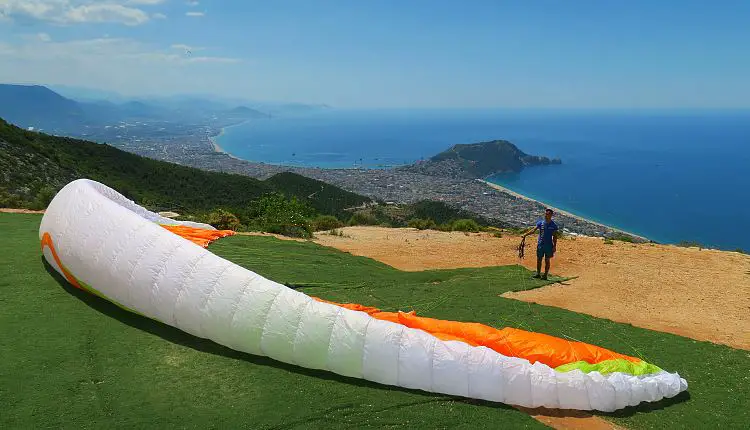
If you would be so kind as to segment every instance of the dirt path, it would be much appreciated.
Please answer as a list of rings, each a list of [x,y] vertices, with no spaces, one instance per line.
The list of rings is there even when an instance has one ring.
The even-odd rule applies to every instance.
[[[505,297],[559,307],[640,327],[750,350],[750,256],[739,253],[660,245],[617,242],[606,244],[599,238],[579,237],[560,241],[551,272],[565,276],[579,276],[563,285],[557,284],[535,290],[504,294]],[[435,268],[477,267],[519,263],[516,248],[519,242],[519,236],[493,237],[489,234],[471,234],[370,227],[351,227],[343,229],[344,237],[322,234],[316,235],[316,242],[355,254],[369,257],[403,270],[421,270]],[[534,238],[529,237],[523,265],[531,269],[536,265]]]
[[[554,410],[543,408],[533,409],[518,407],[516,408],[526,413],[542,423],[556,430],[624,430],[624,428],[602,418],[590,414],[584,411],[562,410]]]
[[[34,210],[24,209],[4,208],[0,208],[0,213],[12,213],[33,214],[43,214],[45,210]]]

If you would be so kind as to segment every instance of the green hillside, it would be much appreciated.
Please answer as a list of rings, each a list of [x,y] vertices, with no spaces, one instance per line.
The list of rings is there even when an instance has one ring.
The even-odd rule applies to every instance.
[[[320,213],[341,216],[344,208],[360,205],[370,199],[322,182],[291,173],[284,173],[263,181],[241,175],[206,171],[171,163],[146,158],[103,144],[27,131],[0,120],[0,207],[43,208],[60,188],[76,178],[87,178],[104,183],[152,210],[171,210],[186,214],[210,211],[220,207],[237,212],[244,211],[249,202],[265,194],[277,192],[296,197],[308,204]]]

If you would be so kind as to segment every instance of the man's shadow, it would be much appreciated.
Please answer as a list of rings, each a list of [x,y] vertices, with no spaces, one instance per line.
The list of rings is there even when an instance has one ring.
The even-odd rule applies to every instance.
[[[389,386],[362,379],[343,376],[329,371],[310,369],[286,363],[267,357],[250,354],[231,349],[208,339],[200,338],[163,323],[128,311],[104,299],[73,286],[52,267],[42,255],[41,259],[46,271],[67,292],[94,310],[139,330],[155,335],[169,342],[187,347],[198,351],[243,361],[261,366],[267,366],[306,376],[384,391],[398,391],[419,395],[425,399],[414,404],[448,401],[462,402],[479,406],[500,409],[513,409],[513,406],[500,403],[433,393],[393,386]],[[636,407],[630,407],[611,414],[600,414],[622,417],[653,410],[662,409],[676,403],[689,399],[689,394],[684,392],[674,398],[652,403],[643,403]],[[591,416],[590,412],[573,410],[559,410],[516,408],[531,413],[545,413],[557,416],[568,416],[572,417]]]

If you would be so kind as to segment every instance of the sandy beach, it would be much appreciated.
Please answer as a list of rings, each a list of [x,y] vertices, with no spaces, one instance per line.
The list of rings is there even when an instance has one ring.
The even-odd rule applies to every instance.
[[[227,126],[221,128],[218,134],[209,137],[209,141],[211,144],[214,152],[224,154],[234,159],[239,160],[243,160],[229,153],[225,150],[219,145],[218,140],[225,134],[227,129],[231,127],[235,127],[240,126],[249,122],[249,120],[246,120],[239,123]]]
[[[593,224],[598,225],[604,228],[608,228],[640,239],[646,242],[651,240],[640,235],[594,221],[574,214],[569,212],[528,197],[501,186],[482,179],[477,179],[477,181],[497,190],[528,201],[543,205],[544,206],[553,209],[555,213],[564,215],[574,219]]]
[[[221,153],[229,155],[218,143],[218,139],[224,135],[225,133],[225,128],[221,128],[219,134],[213,136],[209,136],[209,140],[213,148],[213,152]]]

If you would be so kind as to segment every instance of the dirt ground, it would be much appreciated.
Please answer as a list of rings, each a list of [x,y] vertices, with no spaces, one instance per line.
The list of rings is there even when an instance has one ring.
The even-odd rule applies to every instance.
[[[22,209],[4,208],[0,208],[0,213],[13,213],[34,214],[43,214],[45,210],[36,210]]]
[[[601,238],[577,237],[560,240],[551,273],[576,279],[534,290],[503,294],[509,298],[559,307],[640,327],[750,350],[750,256],[740,253],[663,245],[617,242],[606,244]],[[402,270],[421,270],[435,268],[477,267],[520,263],[529,268],[536,268],[535,237],[528,237],[525,260],[519,261],[516,249],[520,241],[519,236],[509,234],[497,239],[490,234],[426,231],[372,227],[349,227],[342,230],[344,237],[321,233],[316,235],[316,242],[358,255],[370,257]]]

